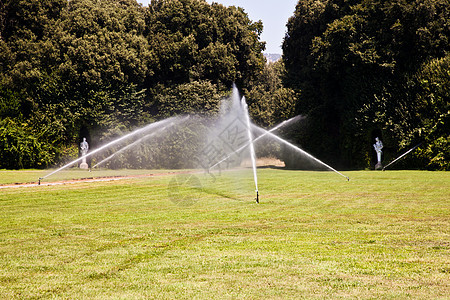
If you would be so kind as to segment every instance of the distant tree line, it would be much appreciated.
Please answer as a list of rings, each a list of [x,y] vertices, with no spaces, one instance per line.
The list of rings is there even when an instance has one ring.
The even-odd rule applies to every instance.
[[[377,134],[385,144],[386,160],[422,141],[424,145],[415,152],[414,167],[434,169],[449,169],[449,35],[449,0],[383,1],[371,0],[301,0],[287,25],[287,32],[283,46],[283,60],[267,65],[262,53],[266,45],[260,39],[264,24],[250,20],[242,8],[208,3],[204,0],[153,0],[147,8],[133,0],[4,0],[0,4],[0,168],[44,168],[78,156],[78,143],[86,136],[93,147],[148,123],[171,116],[190,112],[214,114],[218,109],[220,99],[228,94],[234,82],[246,96],[252,117],[259,125],[270,126],[297,114],[307,116],[287,137],[321,159],[340,168],[367,168],[373,163],[371,143]],[[295,167],[295,160],[286,159],[287,166]]]
[[[384,142],[384,158],[386,162],[422,142],[421,147],[398,165],[402,167],[437,169],[450,169],[450,124],[449,120],[450,78],[449,58],[450,28],[450,4],[448,0],[392,0],[388,1],[372,0],[303,0],[298,2],[294,15],[289,19],[283,47],[283,57],[287,72],[284,85],[295,90],[298,98],[295,109],[296,113],[308,115],[308,120],[291,138],[301,143],[304,148],[322,157],[327,161],[342,168],[367,168],[374,165],[375,153],[372,147],[375,137],[379,136]]]

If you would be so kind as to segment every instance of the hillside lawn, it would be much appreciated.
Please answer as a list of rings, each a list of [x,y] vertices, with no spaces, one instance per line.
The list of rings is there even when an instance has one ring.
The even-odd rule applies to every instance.
[[[260,203],[255,204],[255,190],[251,170],[222,172],[221,176],[204,174],[164,175],[105,182],[78,182],[64,185],[11,188],[0,189],[0,294],[3,299],[232,299],[329,299],[352,298],[375,299],[449,299],[450,289],[450,173],[417,171],[363,171],[345,172],[350,181],[332,172],[316,172],[263,168],[258,170]],[[0,184],[36,181],[39,171],[0,171]]]

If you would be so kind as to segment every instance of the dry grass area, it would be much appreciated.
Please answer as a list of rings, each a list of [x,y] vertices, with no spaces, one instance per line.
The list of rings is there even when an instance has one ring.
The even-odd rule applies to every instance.
[[[261,157],[263,158],[258,158],[256,159],[256,163],[257,167],[278,167],[280,168],[285,167],[285,163],[279,159],[271,157]],[[252,163],[251,160],[245,160],[241,163],[241,167],[252,167]]]

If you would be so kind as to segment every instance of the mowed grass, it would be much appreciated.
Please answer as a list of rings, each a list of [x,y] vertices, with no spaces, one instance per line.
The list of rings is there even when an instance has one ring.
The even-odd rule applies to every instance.
[[[332,299],[349,298],[380,299],[448,299],[450,292],[450,176],[448,172],[393,171],[380,172],[368,171],[344,173],[352,179],[348,182],[335,173],[259,169],[260,204],[256,204],[251,171],[225,172],[216,178],[201,174],[185,175],[188,177],[165,176],[90,183],[83,182],[67,185],[0,189],[0,295],[5,299],[36,299],[41,298],[74,299]]]
[[[0,170],[0,185],[6,185],[28,183],[38,183],[39,179],[45,177],[47,178],[42,179],[42,183],[49,183],[64,180],[73,180],[89,178],[124,176],[134,176],[163,173],[170,173],[179,172],[179,170],[150,170],[140,169],[136,170],[122,169],[118,170],[100,169],[95,169],[91,171],[77,168],[68,168],[47,177],[46,176],[50,174],[57,169],[45,170]]]

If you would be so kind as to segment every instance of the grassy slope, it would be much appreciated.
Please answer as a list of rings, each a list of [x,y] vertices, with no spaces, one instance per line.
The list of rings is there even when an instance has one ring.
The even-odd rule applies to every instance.
[[[254,204],[251,173],[238,178],[243,189],[238,189],[231,173],[225,173],[215,181],[196,175],[202,182],[204,189],[167,188],[174,177],[166,176],[97,183],[80,183],[63,186],[5,189],[0,191],[0,293],[5,298],[35,298],[42,297],[115,299],[120,298],[234,298],[248,299],[269,298],[399,298],[434,299],[447,297],[450,292],[449,238],[450,174],[445,172],[388,171],[384,172],[347,172],[352,179],[350,183],[333,173],[288,171],[263,169],[259,171],[260,205]]]

